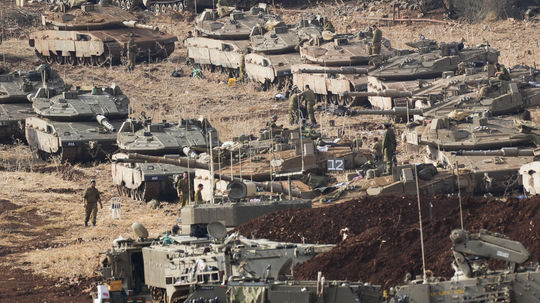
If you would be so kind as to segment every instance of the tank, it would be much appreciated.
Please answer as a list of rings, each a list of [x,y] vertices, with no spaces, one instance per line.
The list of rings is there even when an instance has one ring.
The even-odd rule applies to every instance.
[[[381,46],[381,53],[378,55],[371,55],[371,39],[361,35],[339,35],[332,41],[316,45],[306,44],[300,48],[300,55],[309,62],[323,66],[349,66],[366,65],[376,58],[380,60],[393,56],[394,51],[389,40],[383,38]]]
[[[453,230],[451,236],[453,246],[454,258],[452,265],[455,270],[454,276],[447,281],[437,277],[418,277],[407,284],[396,288],[396,292],[391,301],[393,303],[400,303],[417,302],[421,303],[478,302],[532,302],[537,301],[537,294],[540,288],[536,283],[529,283],[540,278],[540,268],[535,264],[528,265],[523,263],[529,258],[529,253],[520,242],[510,240],[503,235],[481,230],[477,233],[471,233],[461,230]],[[506,261],[508,266],[504,269],[496,270],[490,269],[486,260],[494,259]]]
[[[38,57],[50,64],[93,65],[102,66],[106,64],[118,64],[125,58],[127,45],[132,38],[136,50],[136,61],[161,59],[169,56],[174,50],[177,37],[161,32],[155,27],[144,25],[130,19],[132,16],[118,8],[110,6],[94,5],[84,5],[81,9],[71,10],[67,13],[50,13],[42,16],[43,25],[51,29],[30,33],[29,44],[34,50]]]
[[[237,10],[232,11],[229,15],[223,17],[219,17],[217,9],[205,9],[197,18],[195,22],[195,35],[218,39],[229,40],[240,40],[249,39],[253,27],[259,24],[264,24],[268,21],[277,19],[277,16],[269,13],[265,5],[261,5],[246,12]]]
[[[48,99],[46,89],[42,88],[35,95],[30,97],[34,109],[38,117],[33,117],[26,119],[26,126],[25,133],[28,144],[36,156],[45,159],[56,157],[63,161],[73,162],[77,161],[81,162],[103,158],[117,149],[116,134],[118,128],[129,113],[129,99],[123,94],[118,86],[114,85],[110,87],[100,88],[95,87],[90,91],[80,90],[68,91]]]
[[[155,123],[132,119],[127,119],[119,129],[117,139],[118,147],[121,152],[132,152],[150,155],[166,155],[170,159],[182,156],[194,156],[200,153],[208,152],[209,146],[220,146],[217,132],[206,119],[191,119],[183,120],[179,123],[171,123],[167,122]],[[119,194],[141,201],[148,201],[169,196],[175,196],[176,192],[173,179],[177,175],[181,175],[188,168],[170,164],[157,162],[137,161],[126,163],[121,162],[125,154],[120,153],[112,156],[116,160],[112,164],[112,170],[113,182],[117,187]],[[209,137],[213,143],[210,144]]]
[[[193,11],[194,9],[194,2],[196,1],[197,8],[212,7],[215,1],[207,0],[197,0],[193,1],[189,0],[112,0],[112,4],[123,9],[128,10],[132,10],[137,8],[146,9],[155,13],[164,13],[168,11],[175,11],[179,12],[188,10]]]
[[[25,119],[30,117],[35,116],[32,105],[27,98],[27,95],[34,93],[44,85],[49,88],[49,92],[50,96],[54,96],[64,90],[64,83],[56,71],[47,69],[46,79],[42,79],[41,73],[36,71],[23,72],[19,71],[0,75],[0,142],[8,142],[16,139],[25,140],[24,129]]]
[[[425,53],[421,52],[395,57],[388,59],[386,63],[369,73],[369,75],[388,81],[397,81],[436,78],[441,76],[443,72],[452,71],[456,71],[460,62],[473,63],[476,65],[493,64],[498,61],[499,51],[488,46],[481,46],[468,48],[464,48],[461,43],[454,42],[452,43],[439,43],[439,49]]]
[[[318,25],[305,22],[295,25],[288,25],[283,22],[274,21],[274,22],[271,21],[264,25],[260,24],[253,27],[249,38],[251,42],[250,49],[255,52],[267,54],[271,54],[292,52],[298,49],[302,43],[310,39],[320,39],[322,34],[322,28]]]
[[[262,85],[263,89],[268,90],[272,85],[276,85],[278,89],[283,89],[291,82],[292,72],[292,66],[301,63],[301,56],[297,53],[275,54],[268,54],[250,53],[244,56],[245,71],[249,80],[255,83]]]
[[[242,66],[247,49],[249,45],[249,41],[245,40],[219,40],[203,37],[194,37],[186,39],[185,44],[187,51],[189,60],[194,64],[201,66],[203,69],[211,71],[217,70],[228,74],[231,76],[238,76],[238,71],[241,65]]]

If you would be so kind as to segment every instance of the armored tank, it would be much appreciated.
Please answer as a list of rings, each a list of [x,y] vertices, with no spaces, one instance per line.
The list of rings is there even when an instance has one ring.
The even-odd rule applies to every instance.
[[[454,111],[446,117],[434,118],[424,126],[416,126],[412,125],[404,134],[407,143],[415,145],[428,145],[441,150],[451,151],[464,150],[486,150],[517,146],[533,146],[538,144],[539,134],[537,130],[531,129],[518,120],[510,118],[492,117],[488,117],[482,116],[482,113],[473,113],[465,111]]]
[[[375,70],[370,72],[369,75],[389,81],[396,81],[422,79],[426,79],[440,77],[444,71],[457,71],[459,63],[463,62],[468,63],[473,63],[476,65],[494,64],[498,61],[499,51],[488,46],[481,46],[468,48],[464,48],[461,43],[454,42],[452,43],[440,43],[438,50],[426,52],[419,52],[402,56],[399,56],[388,59],[386,63]]]
[[[540,290],[538,284],[530,282],[540,278],[540,268],[536,265],[524,265],[530,256],[526,248],[519,242],[511,240],[503,235],[482,230],[477,233],[471,233],[464,230],[453,230],[450,236],[453,245],[452,249],[454,258],[452,265],[456,274],[448,281],[435,277],[420,277],[406,285],[396,287],[396,292],[391,302],[396,303],[402,303],[417,302],[422,303],[449,302],[534,302],[538,300],[537,294]],[[500,260],[507,263],[507,268],[500,270],[491,270],[485,260]]]
[[[168,11],[175,11],[179,12],[187,10],[194,10],[194,1],[188,0],[113,0],[112,4],[123,9],[127,10],[131,10],[137,8],[147,9],[148,10],[157,13],[164,13]],[[208,7],[212,7],[215,1],[205,0],[196,0],[196,4],[198,8]]]
[[[323,66],[349,66],[366,65],[373,59],[378,58],[382,61],[383,59],[391,57],[394,53],[390,41],[384,38],[381,45],[381,51],[379,55],[373,55],[371,52],[371,40],[363,36],[355,35],[338,35],[332,41],[317,45],[306,44],[299,48],[301,56],[309,62]]]
[[[160,31],[155,27],[144,25],[134,21],[130,21],[131,15],[120,9],[111,6],[93,5],[84,5],[81,10],[72,10],[67,13],[50,13],[42,17],[43,25],[51,29],[30,33],[29,45],[34,48],[36,55],[50,64],[92,65],[117,64],[125,57],[129,42],[132,41],[130,47],[135,50],[137,60],[152,60],[168,57],[174,50],[176,37]]]
[[[133,298],[147,296],[156,301],[177,302],[190,302],[198,298],[215,299],[211,302],[226,302],[226,293],[232,292],[233,302],[245,301],[246,297],[240,299],[242,294],[252,293],[259,297],[263,286],[269,286],[268,295],[260,297],[259,302],[264,298],[278,300],[287,293],[287,299],[295,298],[302,299],[317,296],[325,302],[368,302],[382,302],[381,292],[379,287],[359,283],[335,282],[325,282],[323,278],[318,281],[307,282],[290,280],[294,265],[310,259],[320,253],[330,250],[334,245],[284,243],[265,240],[249,240],[234,233],[228,236],[223,225],[216,222],[208,225],[208,233],[210,237],[198,238],[169,232],[157,239],[140,239],[136,241],[129,239],[115,240],[115,245],[107,251],[103,269],[104,276],[113,280],[110,284],[115,286],[111,294],[111,302],[120,302],[122,290],[130,289],[134,291]],[[250,285],[251,291],[241,287]]]
[[[322,27],[309,23],[301,23],[297,25],[288,25],[283,22],[274,21],[276,22],[268,22],[264,25],[257,25],[253,27],[250,36],[251,46],[250,44],[250,49],[255,52],[267,54],[285,53],[295,51],[304,41],[308,41],[310,39],[321,39]]]
[[[238,76],[238,70],[243,64],[246,52],[250,42],[246,40],[219,40],[202,37],[193,37],[186,39],[185,43],[188,53],[188,58],[192,63],[200,66],[204,69],[213,71],[216,70],[227,73],[232,76]]]
[[[244,56],[245,72],[249,80],[262,85],[263,89],[268,90],[271,85],[275,85],[280,89],[287,87],[292,81],[292,72],[291,70],[292,66],[301,63],[302,59],[298,53],[272,54],[250,53]]]
[[[33,117],[26,119],[26,138],[31,149],[41,158],[48,159],[53,156],[69,162],[99,159],[116,150],[116,131],[129,112],[129,99],[123,94],[118,86],[114,85],[110,87],[102,88],[94,87],[91,91],[77,90],[64,92],[60,95],[48,99],[46,88],[39,89],[35,95],[30,97],[34,109],[38,117]]]
[[[243,40],[249,38],[253,27],[259,24],[264,24],[269,20],[277,19],[277,16],[269,13],[265,5],[261,4],[247,12],[236,10],[232,11],[228,16],[220,17],[217,10],[213,9],[205,9],[197,18],[195,22],[195,35],[218,39],[229,40]]]
[[[0,75],[0,142],[5,142],[14,139],[19,139],[24,140],[24,123],[25,119],[35,115],[31,104],[27,98],[28,95],[36,92],[38,88],[44,85],[48,88],[50,96],[54,96],[64,90],[64,82],[56,72],[47,68],[44,72],[45,79],[42,79],[42,74],[36,71],[24,72],[19,71]]]
[[[182,156],[194,156],[199,153],[208,151],[211,146],[216,146],[220,144],[217,132],[206,119],[192,119],[182,120],[178,123],[170,123],[165,121],[161,123],[153,123],[149,121],[142,121],[128,118],[119,129],[117,140],[119,150],[123,152],[133,152],[151,155],[166,155],[170,158],[176,158]],[[125,163],[121,162],[124,156],[123,154],[115,154],[112,159],[119,160],[112,163],[113,182],[117,187],[120,194],[131,197],[136,200],[146,201],[175,194],[173,177],[182,174],[187,168],[165,163],[144,161]]]

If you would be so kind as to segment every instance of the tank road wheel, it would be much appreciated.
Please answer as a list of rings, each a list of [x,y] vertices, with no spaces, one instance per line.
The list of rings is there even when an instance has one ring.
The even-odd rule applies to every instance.
[[[164,4],[160,5],[160,9],[161,13],[165,13],[166,11],[166,6],[167,5]]]
[[[76,57],[73,55],[69,55],[71,56],[67,56],[65,57],[65,61],[68,65],[69,64],[73,66],[77,65],[78,61]]]
[[[126,4],[125,2],[126,8],[128,10],[132,10],[133,8],[133,1],[129,0],[126,0]]]
[[[64,58],[65,60],[64,56],[63,56],[60,54],[59,54],[55,56],[55,61],[57,64],[61,64],[61,65],[65,63]]]
[[[55,61],[54,55],[52,54],[48,55],[50,56],[45,56],[45,61],[48,62],[46,63],[50,65],[54,63]]]
[[[96,65],[100,67],[102,67],[106,65],[107,65],[108,61],[105,55],[106,54],[102,54],[102,55],[96,57]]]
[[[177,12],[180,12],[180,8],[179,3],[175,3],[173,6],[173,10]]]
[[[165,290],[161,288],[151,287],[150,286],[151,296],[152,300],[153,300],[156,302],[164,302],[165,300]]]

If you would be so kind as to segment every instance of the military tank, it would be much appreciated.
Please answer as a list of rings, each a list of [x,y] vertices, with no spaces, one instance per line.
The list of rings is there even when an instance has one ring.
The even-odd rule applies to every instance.
[[[397,81],[435,78],[441,76],[443,72],[452,71],[456,71],[460,62],[471,63],[478,65],[493,64],[498,61],[499,51],[488,46],[483,46],[464,48],[462,43],[453,42],[451,43],[440,43],[437,50],[426,52],[418,52],[406,55],[394,57],[387,60],[385,64],[370,72],[369,75],[388,81]]]
[[[265,5],[261,4],[247,12],[236,10],[232,11],[228,16],[220,17],[217,10],[213,9],[205,9],[197,18],[194,26],[196,35],[211,38],[225,40],[244,40],[249,38],[253,27],[259,24],[264,24],[268,21],[277,19],[277,16],[269,13]]]
[[[59,76],[57,72],[46,68],[48,69],[44,69],[43,79],[41,73],[36,71],[25,72],[19,71],[0,75],[0,142],[5,142],[14,139],[19,139],[24,140],[24,123],[25,119],[35,115],[31,104],[27,98],[27,95],[34,93],[42,86],[46,86],[51,97],[63,91],[65,86],[63,80]]]
[[[47,160],[53,157],[57,157],[61,160],[71,162],[92,160],[101,158],[116,150],[116,132],[118,128],[129,113],[129,99],[123,94],[117,85],[101,88],[95,87],[90,91],[80,90],[66,91],[59,95],[48,99],[47,88],[40,88],[37,93],[29,98],[38,117],[27,118],[25,124],[25,133],[28,144],[36,156]]]
[[[540,268],[535,264],[527,265],[523,264],[528,260],[530,255],[526,248],[519,242],[508,239],[504,235],[481,230],[477,233],[471,233],[464,230],[453,230],[450,236],[452,243],[454,276],[446,282],[442,278],[422,276],[405,285],[397,287],[391,302],[396,303],[422,302],[420,303],[452,302],[537,302],[537,294],[540,289],[537,283],[530,283],[540,278]],[[486,259],[505,261],[508,267],[501,270],[491,270],[487,264]]]
[[[188,53],[188,57],[191,63],[197,65],[206,70],[212,71],[217,70],[228,74],[231,76],[238,76],[239,69],[243,64],[245,55],[250,42],[246,40],[220,40],[203,37],[193,37],[186,39],[185,44]]]
[[[37,56],[50,64],[93,65],[102,66],[106,64],[118,64],[125,57],[129,40],[133,43],[131,47],[136,50],[136,61],[161,59],[168,57],[174,50],[177,37],[162,32],[156,27],[146,25],[130,20],[133,16],[119,9],[109,5],[85,5],[79,10],[72,10],[67,13],[49,13],[42,17],[43,25],[51,29],[30,33],[29,44],[33,48]]]
[[[250,36],[250,49],[255,52],[267,54],[285,53],[295,51],[302,43],[311,39],[320,39],[322,34],[322,28],[315,24],[302,22],[297,25],[288,25],[281,21],[276,21],[274,22],[268,22],[264,25],[257,25],[253,27]]]
[[[166,155],[170,158],[176,158],[182,156],[194,156],[199,153],[208,152],[209,147],[220,145],[217,132],[206,119],[192,119],[182,120],[178,123],[161,122],[157,123],[132,119],[127,119],[119,128],[117,139],[118,147],[121,152],[132,153],[138,153],[150,155]],[[146,201],[175,194],[173,177],[182,174],[187,168],[160,162],[136,161],[128,163],[120,162],[124,155],[123,153],[113,155],[112,171],[113,181],[121,195],[128,196],[140,201]]]
[[[245,72],[248,79],[253,82],[262,85],[264,90],[268,90],[272,85],[276,85],[280,89],[290,86],[292,74],[292,66],[301,63],[302,59],[298,53],[270,54],[248,53],[244,58]]]

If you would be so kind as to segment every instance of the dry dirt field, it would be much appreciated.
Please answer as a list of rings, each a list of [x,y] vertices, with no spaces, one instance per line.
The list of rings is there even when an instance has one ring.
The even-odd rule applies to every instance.
[[[156,235],[175,223],[178,216],[178,207],[174,204],[165,204],[161,209],[153,210],[140,203],[127,199],[122,200],[122,220],[110,220],[108,213],[109,201],[116,193],[113,187],[108,163],[88,164],[71,166],[57,163],[48,164],[31,160],[30,151],[23,145],[0,145],[0,271],[0,302],[90,302],[89,294],[98,278],[99,253],[105,250],[120,235],[127,237],[131,235],[130,225],[136,221],[146,226],[151,235]],[[104,68],[88,67],[54,66],[68,83],[76,85],[109,85],[114,82],[129,96],[137,115],[144,111],[156,120],[204,116],[218,129],[222,142],[243,133],[257,133],[272,114],[279,114],[279,123],[287,124],[287,102],[272,100],[277,90],[262,91],[252,84],[239,84],[228,88],[225,75],[207,73],[205,80],[187,77],[173,78],[169,75],[174,68],[181,67],[188,74],[192,71],[185,63],[186,50],[179,45],[168,60],[153,64],[139,64],[133,73],[126,73],[122,65]],[[398,48],[405,48],[404,43],[415,39],[422,33],[428,38],[446,41],[464,40],[471,45],[488,42],[501,51],[500,61],[508,66],[519,64],[540,64],[540,24],[521,21],[506,20],[473,23],[451,21],[445,24],[418,23],[389,26],[381,22],[383,33]],[[36,2],[23,9],[14,8],[14,1],[0,0],[2,19],[7,21],[3,29],[6,38],[0,46],[0,62],[12,69],[28,70],[40,64],[27,42],[27,34],[39,28],[39,14],[45,7]],[[345,31],[348,24],[353,32],[373,23],[365,17],[379,17],[388,12],[388,7],[376,7],[356,12],[354,4],[336,2],[336,4],[276,11],[289,21],[296,21],[310,13],[328,14],[339,31]],[[170,14],[155,16],[147,12],[137,12],[134,16],[177,36],[181,41],[191,27],[192,14]],[[81,196],[91,178],[97,178],[97,186],[104,194],[104,209],[100,210],[97,227],[84,228]],[[373,122],[381,118],[337,118],[318,113],[318,119],[327,132],[333,133],[338,130],[325,128],[329,119],[334,119],[339,127],[354,125],[348,132],[360,130],[372,135],[379,131],[366,128],[366,119]],[[402,161],[412,155],[401,155]]]

